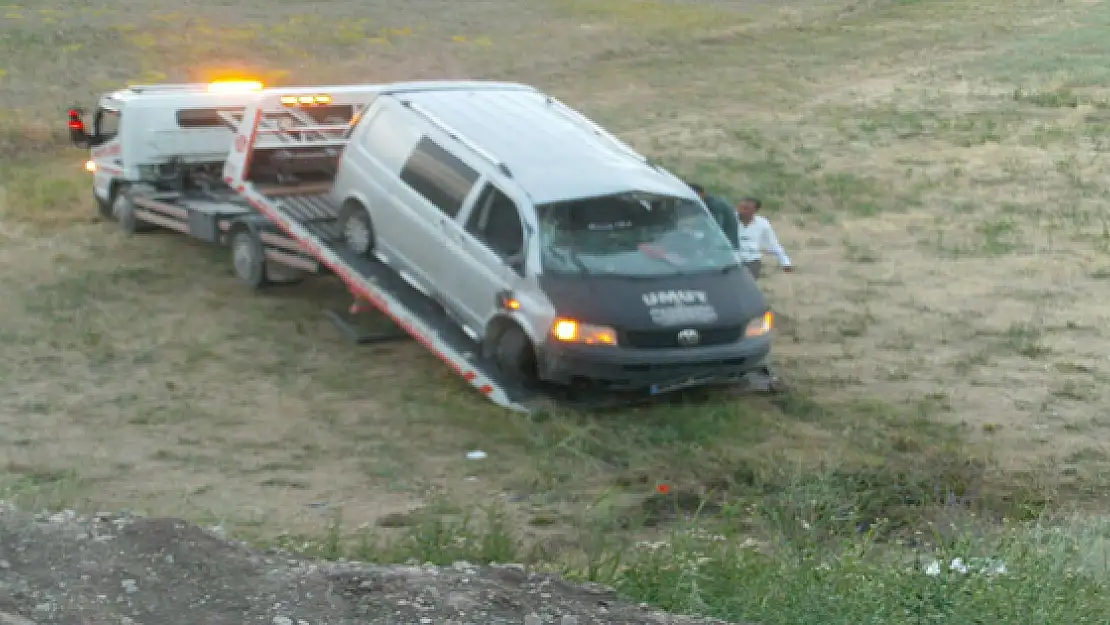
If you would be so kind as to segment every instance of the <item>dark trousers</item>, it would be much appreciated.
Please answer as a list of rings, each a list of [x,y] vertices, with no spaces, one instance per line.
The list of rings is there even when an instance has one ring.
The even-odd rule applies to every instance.
[[[744,263],[746,267],[751,274],[753,278],[757,280],[760,278],[761,272],[762,260],[757,260]]]

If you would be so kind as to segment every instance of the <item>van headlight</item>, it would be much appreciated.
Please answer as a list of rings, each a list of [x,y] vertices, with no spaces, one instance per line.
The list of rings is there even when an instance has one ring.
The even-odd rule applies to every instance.
[[[774,327],[774,317],[772,311],[767,311],[761,316],[750,321],[745,330],[745,338],[753,338],[763,336],[771,332]]]
[[[567,318],[558,318],[552,326],[552,335],[556,340],[566,343],[577,343],[591,345],[617,345],[616,332],[612,327],[580,323],[576,320]]]

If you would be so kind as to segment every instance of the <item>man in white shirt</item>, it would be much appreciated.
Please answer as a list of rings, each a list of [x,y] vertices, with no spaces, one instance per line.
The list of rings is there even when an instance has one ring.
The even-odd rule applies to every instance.
[[[739,219],[738,234],[739,245],[738,250],[741,260],[756,280],[760,277],[764,251],[769,251],[776,256],[783,271],[788,273],[793,271],[792,262],[780,244],[770,223],[767,219],[756,214],[761,207],[761,200],[749,197],[741,200],[737,206],[737,214]]]

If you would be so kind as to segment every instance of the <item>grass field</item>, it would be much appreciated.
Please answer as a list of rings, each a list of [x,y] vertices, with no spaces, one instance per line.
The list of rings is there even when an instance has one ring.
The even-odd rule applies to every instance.
[[[1106,151],[1110,143],[1110,8],[1084,0],[986,0],[976,3],[875,0],[721,1],[550,0],[463,2],[192,3],[188,14],[163,1],[74,4],[46,0],[0,8],[0,432],[0,490],[30,506],[125,507],[217,524],[242,537],[378,557],[533,559],[570,567],[662,605],[764,623],[924,622],[932,615],[1013,623],[1102,622],[1108,609],[1092,599],[1102,587],[1107,531],[1100,523],[1110,461],[1109,213]],[[130,238],[96,219],[82,153],[61,141],[64,107],[130,81],[202,80],[246,72],[275,84],[464,77],[522,80],[554,93],[674,169],[732,197],[756,193],[799,269],[792,275],[770,273],[764,287],[784,320],[775,358],[795,389],[781,399],[719,397],[711,404],[524,419],[486,404],[415,343],[360,349],[345,343],[320,314],[323,306],[347,304],[339,287],[321,280],[254,297],[235,283],[226,252],[162,233]],[[997,579],[906,573],[910,556],[938,549],[946,555],[1005,557],[1011,573]],[[458,515],[476,504],[501,511],[471,529]],[[650,553],[632,547],[638,540],[667,542]],[[371,540],[346,540],[362,526]]]

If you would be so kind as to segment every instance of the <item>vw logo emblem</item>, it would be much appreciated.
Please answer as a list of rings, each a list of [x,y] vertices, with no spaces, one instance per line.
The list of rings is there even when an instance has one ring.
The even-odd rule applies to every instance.
[[[677,342],[683,346],[692,346],[697,344],[700,340],[700,336],[698,331],[694,329],[684,329],[677,334]]]

